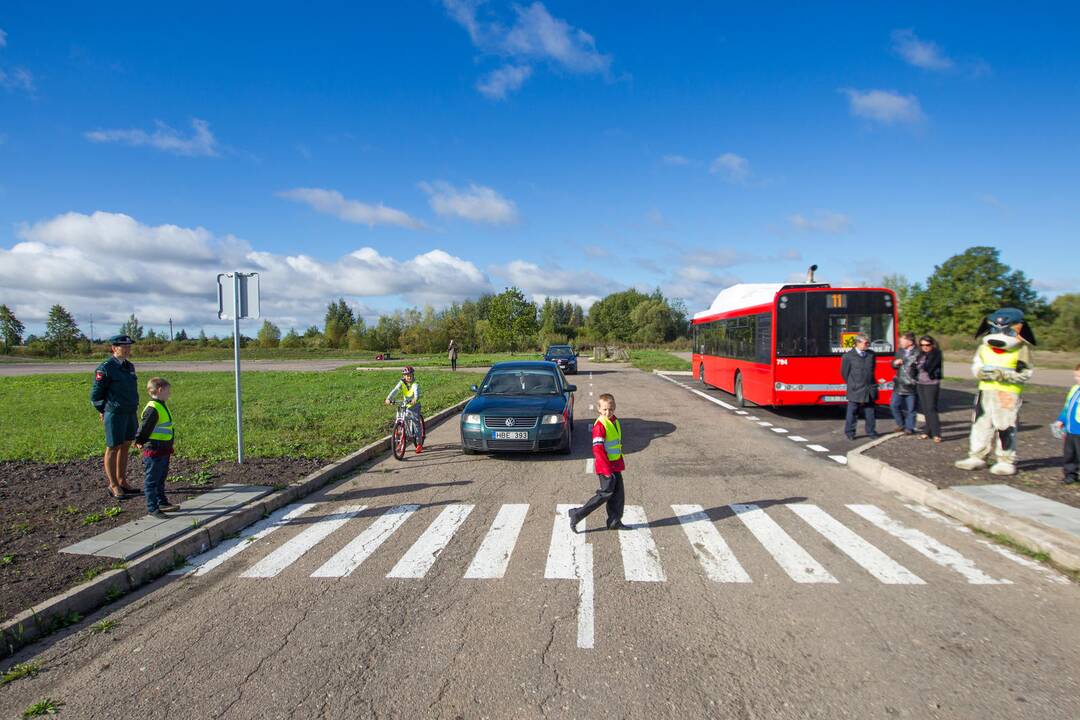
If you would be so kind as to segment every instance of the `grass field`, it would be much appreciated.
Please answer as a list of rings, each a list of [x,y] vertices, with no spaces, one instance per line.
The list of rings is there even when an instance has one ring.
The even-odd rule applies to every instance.
[[[661,350],[632,350],[630,354],[631,358],[631,364],[635,367],[648,372],[653,370],[682,371],[689,371],[691,367],[690,361],[679,358],[667,351]]]
[[[451,367],[446,353],[405,355],[396,350],[389,361],[378,361],[374,359],[377,353],[369,351],[353,351],[337,349],[301,349],[248,347],[241,350],[241,360],[303,360],[342,359],[355,360],[357,365],[364,365],[396,367],[405,364],[445,367]],[[140,353],[136,344],[131,359],[135,364],[149,364],[166,361],[231,361],[233,356],[232,350],[227,348],[185,348],[182,352]],[[72,354],[60,358],[20,355],[0,355],[0,363],[54,363],[99,362],[109,357],[107,351],[103,350],[95,354],[85,355]],[[483,367],[499,361],[531,359],[542,359],[540,353],[461,353],[459,357],[459,367]]]
[[[387,433],[394,417],[393,409],[381,403],[400,376],[395,370],[357,372],[349,367],[329,372],[262,372],[245,374],[243,381],[245,450],[251,457],[303,457],[336,459]],[[83,373],[0,378],[0,460],[20,459],[52,462],[98,456],[103,451],[104,438],[98,414],[89,403],[90,378]],[[235,457],[235,424],[233,375],[226,372],[175,373],[167,377],[173,384],[173,397],[170,401],[177,426],[177,455],[193,459],[218,460]],[[418,374],[425,416],[466,398],[476,375],[432,372]],[[142,385],[149,376],[143,373],[140,379],[141,402],[148,400]]]

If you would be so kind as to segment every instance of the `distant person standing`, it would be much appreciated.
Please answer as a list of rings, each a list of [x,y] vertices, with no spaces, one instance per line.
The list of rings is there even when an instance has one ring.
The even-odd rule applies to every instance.
[[[453,371],[456,371],[457,367],[458,353],[458,349],[454,340],[452,338],[449,343],[448,356]]]
[[[871,438],[877,438],[875,408],[878,392],[875,376],[875,354],[869,347],[870,340],[867,335],[861,333],[855,337],[854,347],[843,356],[841,367],[841,375],[846,385],[847,410],[844,431],[848,440],[854,440],[857,427],[857,418],[860,411],[864,416],[866,433]]]
[[[103,466],[108,486],[108,494],[115,499],[121,499],[126,495],[140,492],[127,484],[127,471],[130,447],[136,436],[138,425],[139,395],[135,368],[129,359],[133,341],[128,335],[117,335],[110,338],[111,357],[97,367],[90,397],[91,402],[100,414],[104,430],[106,447]]]
[[[904,332],[899,339],[899,348],[891,365],[896,369],[893,392],[890,406],[896,425],[896,431],[914,435],[916,420],[916,390],[915,363],[917,351],[914,333]]]
[[[933,337],[926,335],[919,338],[919,352],[915,359],[916,389],[920,411],[924,414],[926,425],[925,432],[919,435],[921,439],[933,438],[934,442],[938,443],[942,441],[938,406],[943,363],[942,354]]]

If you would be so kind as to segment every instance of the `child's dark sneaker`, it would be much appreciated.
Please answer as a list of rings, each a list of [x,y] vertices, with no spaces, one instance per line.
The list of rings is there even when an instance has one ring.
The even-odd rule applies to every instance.
[[[152,517],[158,519],[169,519],[169,516],[160,509],[148,513],[148,517]]]
[[[165,512],[174,512],[180,510],[180,506],[169,501],[167,500],[159,502],[159,510]]]

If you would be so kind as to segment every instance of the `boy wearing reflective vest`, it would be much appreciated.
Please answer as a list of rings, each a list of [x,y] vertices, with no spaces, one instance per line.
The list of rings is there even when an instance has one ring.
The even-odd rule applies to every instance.
[[[1064,435],[1063,460],[1064,484],[1072,484],[1078,481],[1080,473],[1080,363],[1074,369],[1074,384],[1068,392],[1065,404],[1055,424]]]
[[[616,404],[612,394],[600,394],[597,404],[599,415],[593,427],[592,442],[595,470],[600,480],[600,486],[595,495],[579,508],[573,508],[568,512],[572,531],[576,533],[578,523],[601,505],[606,505],[607,518],[606,525],[609,530],[617,530],[626,529],[621,520],[624,507],[624,487],[622,473],[625,467],[622,451],[622,437],[621,424],[615,413]]]
[[[170,458],[173,452],[175,431],[173,417],[167,405],[171,389],[170,382],[156,376],[147,382],[147,391],[151,398],[143,412],[135,441],[136,446],[142,451],[145,474],[144,491],[149,515],[161,519],[168,518],[165,512],[178,510],[180,506],[170,503],[165,494],[165,481],[169,470]]]

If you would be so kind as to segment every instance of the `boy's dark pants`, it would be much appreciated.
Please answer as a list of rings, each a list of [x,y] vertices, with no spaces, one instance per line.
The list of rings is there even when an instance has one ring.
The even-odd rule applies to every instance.
[[[624,487],[621,472],[615,472],[610,475],[599,475],[600,487],[594,496],[578,509],[577,513],[580,518],[584,518],[606,502],[607,518],[607,526],[611,526],[617,522],[621,522],[624,506]]]
[[[1080,480],[1077,473],[1080,473],[1080,435],[1068,433],[1064,438],[1064,455],[1063,459],[1064,481],[1067,483],[1074,483]]]
[[[144,456],[143,460],[145,473],[144,490],[148,512],[152,513],[158,510],[160,505],[167,502],[164,487],[169,468],[170,456],[165,455],[160,457]]]

